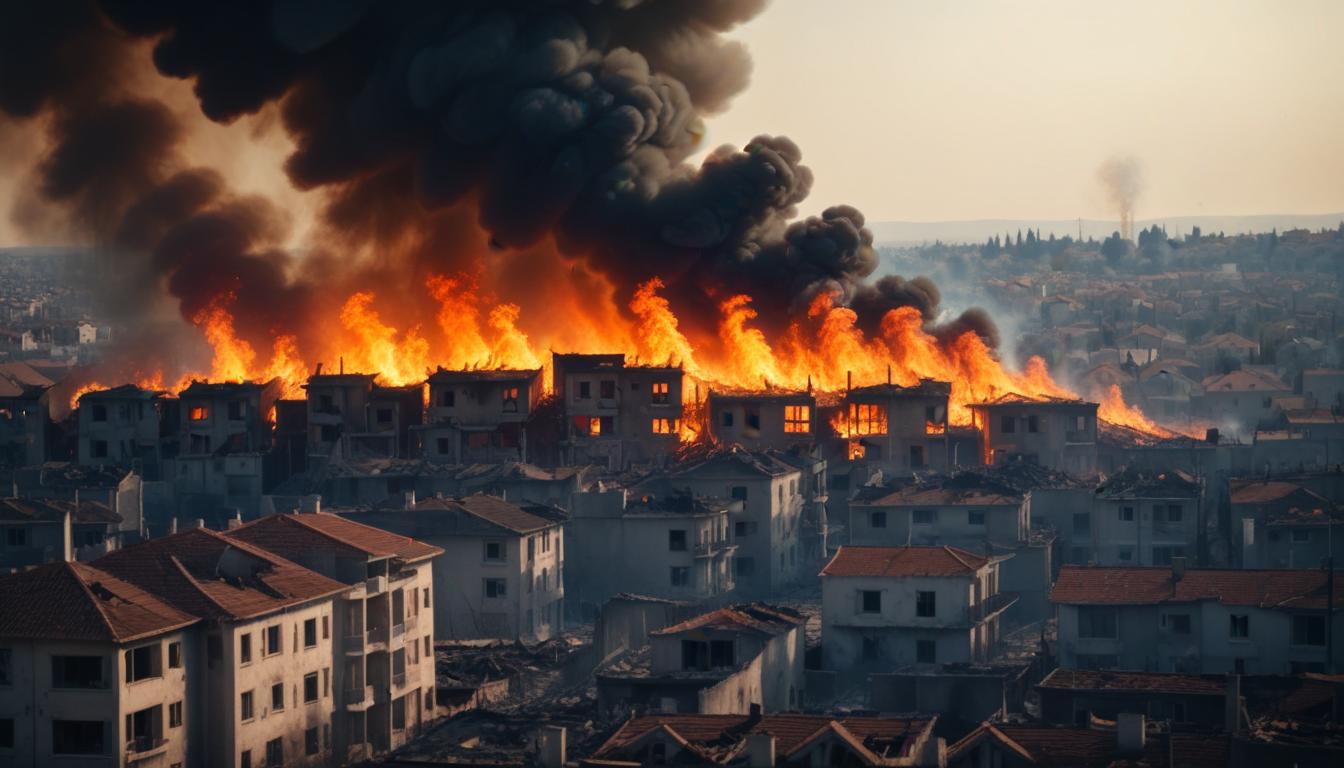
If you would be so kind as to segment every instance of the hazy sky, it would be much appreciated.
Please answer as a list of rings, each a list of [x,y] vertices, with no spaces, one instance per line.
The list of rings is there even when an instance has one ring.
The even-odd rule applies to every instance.
[[[758,133],[785,134],[798,142],[817,179],[806,213],[838,202],[855,204],[873,220],[1112,217],[1095,172],[1110,155],[1131,154],[1142,162],[1146,184],[1135,213],[1138,219],[1192,214],[1322,213],[1344,211],[1344,3],[1339,0],[1208,0],[1088,2],[1077,0],[949,0],[775,0],[765,12],[734,34],[751,49],[755,65],[752,83],[727,112],[709,119],[708,144],[742,144]]]

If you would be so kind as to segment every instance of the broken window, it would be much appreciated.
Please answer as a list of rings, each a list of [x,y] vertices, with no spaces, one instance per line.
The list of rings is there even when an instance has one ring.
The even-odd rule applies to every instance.
[[[381,424],[391,424],[393,420],[393,409],[389,407],[381,407],[376,409],[376,423]]]
[[[447,455],[451,453],[451,444],[448,438],[441,437],[436,439],[436,452],[441,455]]]
[[[652,430],[654,434],[671,435],[677,433],[677,420],[668,418],[654,418],[652,421]]]
[[[161,676],[161,652],[159,643],[155,643],[125,651],[125,681],[130,683]]]
[[[91,443],[90,452],[92,458],[106,458],[108,455],[108,445],[107,441],[101,440],[93,440]]]
[[[1292,644],[1303,646],[1325,646],[1325,620],[1323,616],[1315,615],[1298,615],[1292,617]]]
[[[1027,417],[1027,431],[1030,433],[1037,433],[1039,430],[1039,419],[1037,415],[1033,414]]]
[[[502,411],[508,413],[515,413],[518,411],[519,387],[505,387],[502,391]]]
[[[507,583],[505,579],[493,578],[483,579],[483,593],[486,598],[503,598],[507,596]]]
[[[748,496],[748,490],[746,486],[733,486],[730,490],[730,499],[745,501]]]
[[[85,689],[106,687],[106,681],[104,677],[104,659],[99,656],[79,656],[62,655],[51,657],[52,665],[52,688],[66,688]]]
[[[860,590],[860,611],[863,613],[881,613],[881,592],[877,590]]]
[[[733,641],[729,640],[712,640],[710,643],[710,666],[716,668],[731,667],[735,666],[735,650]]]
[[[917,641],[916,650],[916,659],[917,663],[926,664],[932,664],[937,663],[936,644],[935,640],[922,639]]]
[[[591,382],[587,381],[582,381],[578,383],[578,393],[577,397],[580,399],[591,399]]]
[[[651,386],[651,397],[652,403],[661,405],[669,403],[670,393],[670,386],[668,382],[660,382],[653,382]]]
[[[804,434],[812,432],[812,407],[804,405],[785,405],[784,410],[784,430],[789,433],[796,434]]]
[[[275,711],[282,711],[285,709],[284,682],[276,682],[271,687],[271,709]]]
[[[669,551],[687,551],[687,530],[668,530]]]
[[[105,745],[104,738],[104,722],[97,721],[52,720],[52,753],[62,755],[84,754],[97,755],[104,754]]]
[[[936,617],[936,593],[932,591],[917,591],[916,596],[916,615],[919,617]]]
[[[91,411],[91,419],[95,422],[103,422],[107,421],[107,409],[105,405],[99,404],[93,404]]]
[[[1005,434],[1014,433],[1016,425],[1016,420],[1014,416],[1001,416],[1000,431]]]
[[[246,405],[245,401],[239,400],[232,400],[227,404],[228,410],[228,418],[235,421],[244,419],[246,412]]]
[[[601,380],[599,383],[599,398],[606,400],[616,399],[616,380]]]
[[[862,642],[861,658],[866,661],[874,661],[879,658],[880,650],[879,642],[877,638],[868,636],[863,636]]]
[[[851,403],[849,410],[850,420],[854,427],[854,435],[885,435],[887,431],[887,416],[885,406],[874,404],[863,404]]]
[[[925,447],[920,445],[912,445],[910,448],[910,467],[913,469],[919,469],[924,468],[926,464],[925,455]]]
[[[200,405],[190,407],[189,412],[189,417],[191,421],[206,421],[209,417],[209,410],[208,406]]]
[[[602,422],[602,417],[578,416],[574,419],[575,432],[579,436],[597,437],[603,435]]]
[[[1116,608],[1107,606],[1079,606],[1077,610],[1078,618],[1078,637],[1083,638],[1093,638],[1114,639],[1118,637],[1118,624]]]
[[[731,428],[734,424],[734,415],[732,411],[723,411],[721,414],[721,423],[723,427]]]
[[[439,407],[447,408],[451,408],[455,407],[455,392],[451,389],[447,389],[445,388],[439,392],[438,403]]]

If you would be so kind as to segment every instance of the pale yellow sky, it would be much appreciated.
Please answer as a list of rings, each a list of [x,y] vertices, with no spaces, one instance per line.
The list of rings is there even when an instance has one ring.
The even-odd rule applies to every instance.
[[[725,113],[708,119],[707,145],[742,144],[758,133],[786,134],[798,142],[817,180],[805,214],[839,202],[857,205],[871,220],[1114,217],[1096,181],[1096,167],[1113,154],[1139,157],[1147,184],[1136,211],[1138,219],[1197,214],[1320,213],[1344,211],[1344,4],[1339,0],[1189,0],[1098,2],[1075,0],[775,0],[760,16],[733,33],[750,48],[755,64],[751,85]]]

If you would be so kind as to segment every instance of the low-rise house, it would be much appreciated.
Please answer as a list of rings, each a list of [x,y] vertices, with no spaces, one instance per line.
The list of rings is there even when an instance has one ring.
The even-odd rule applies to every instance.
[[[1344,575],[1336,576],[1333,592],[1328,586],[1329,573],[1318,570],[1242,570],[1186,569],[1181,557],[1169,567],[1063,567],[1050,597],[1058,610],[1058,656],[1061,666],[1082,669],[1116,669],[1190,673],[1281,674],[1325,670],[1327,637],[1334,637],[1336,659],[1344,648],[1344,617],[1338,609],[1344,605]],[[1327,629],[1327,595],[1335,595],[1333,636]]]
[[[620,470],[634,464],[665,460],[678,447],[683,407],[683,369],[679,366],[652,366],[628,365],[622,354],[596,355],[555,353],[553,357],[553,390],[563,407],[566,427],[563,455],[566,465],[593,463]]]
[[[845,394],[840,420],[831,424],[847,442],[846,458],[899,474],[907,474],[913,471],[931,469],[947,471],[954,461],[949,441],[948,418],[948,401],[951,383],[925,380],[915,386],[905,387],[889,383],[848,389]]]
[[[1232,558],[1234,564],[1248,568],[1317,567],[1321,561],[1310,559],[1324,546],[1327,550],[1333,532],[1329,524],[1337,510],[1334,504],[1315,491],[1291,481],[1238,479],[1232,481],[1230,487]]]
[[[0,572],[51,562],[75,560],[92,560],[118,547],[122,539],[122,517],[106,505],[95,501],[67,501],[55,499],[10,499],[0,499]]]
[[[786,449],[798,444],[813,443],[817,438],[816,401],[810,391],[778,391],[772,390],[749,392],[710,390],[707,400],[710,433],[721,443],[730,445],[735,444],[754,450],[769,448]]]
[[[1260,344],[1236,333],[1228,332],[1211,336],[1190,348],[1188,353],[1208,371],[1217,370],[1220,366],[1241,365],[1248,365],[1255,362],[1260,350]],[[1221,370],[1228,370],[1225,366]]]
[[[1101,565],[1170,565],[1174,557],[1192,557],[1198,552],[1203,520],[1203,490],[1201,482],[1182,471],[1146,472],[1131,467],[1108,478],[1095,489],[1090,526],[1091,550],[1090,562]]]
[[[799,538],[801,563],[821,563],[829,556],[831,547],[831,516],[828,508],[829,500],[828,461],[820,455],[819,450],[796,446],[788,451],[770,450],[770,455],[779,461],[799,469],[800,473],[799,493],[802,498],[802,514]]]
[[[912,766],[939,768],[942,742],[933,732],[937,717],[847,716],[754,713],[726,715],[651,715],[631,718],[588,759],[578,761],[581,768],[612,766],[695,765],[740,765],[764,768],[789,768],[820,765],[875,766]]]
[[[346,518],[412,538],[443,550],[434,560],[434,635],[451,640],[494,639],[541,641],[561,633],[564,620],[564,561],[563,521],[532,504],[525,507],[493,496],[477,494],[460,497],[432,497],[414,501],[411,509],[354,511],[342,513]]]
[[[877,669],[982,661],[993,657],[1000,640],[999,617],[1017,598],[999,591],[998,561],[951,547],[869,547],[843,546],[821,572],[822,596],[823,668],[832,670]]]
[[[598,706],[602,712],[618,712],[626,710],[708,714],[745,714],[756,708],[768,712],[786,711],[802,706],[805,617],[789,609],[757,603],[728,606],[649,633],[649,646],[624,652],[597,669]]]
[[[205,663],[195,630],[200,618],[97,567],[75,562],[56,562],[0,578],[0,759],[8,765],[67,767],[97,765],[183,764],[206,756],[202,747],[211,712],[205,698],[190,686],[190,676],[202,676]]]
[[[575,494],[564,534],[569,566],[565,571],[565,590],[570,603],[589,615],[616,593],[629,592],[662,598],[700,602],[724,599],[734,591],[733,572],[734,545],[730,518],[741,511],[742,501],[699,497],[683,491],[661,492],[662,488],[638,487],[631,490],[618,488]]]
[[[335,660],[332,684],[345,706],[335,714],[336,754],[352,761],[398,748],[435,718],[435,664],[433,634],[433,562],[442,549],[329,513],[272,514],[227,531],[226,537],[258,546],[350,587],[333,605]]]
[[[53,382],[37,383],[30,378],[23,378],[9,373],[7,369],[0,369],[0,467],[14,468],[41,465],[48,457],[47,437],[51,423],[49,390]]]
[[[1002,557],[1001,572],[1003,588],[1019,595],[1010,617],[1014,624],[1042,620],[1049,616],[1048,594],[1052,578],[1053,531],[1033,528],[1026,494],[986,472],[968,471],[949,477],[929,477],[915,483],[865,488],[851,503],[850,544],[866,546],[949,546]]]
[[[1026,461],[1080,476],[1090,476],[1096,472],[1097,404],[1066,398],[1029,398],[1008,393],[994,400],[970,405],[975,425],[980,433],[982,457],[985,464],[994,465],[1015,461]]]
[[[526,424],[543,396],[541,370],[447,370],[440,368],[428,377],[429,397],[426,424],[418,431],[422,455],[432,461],[455,464],[528,461]]]
[[[1254,369],[1241,369],[1224,374],[1207,377],[1201,383],[1203,394],[1199,401],[1199,413],[1204,417],[1215,420],[1222,429],[1241,435],[1250,435],[1263,424],[1269,425],[1275,414],[1275,399],[1293,395],[1292,388],[1270,372]]]
[[[801,554],[800,540],[803,516],[803,486],[801,470],[765,452],[753,453],[735,448],[716,452],[676,467],[661,480],[667,487],[685,490],[696,496],[727,499],[741,502],[740,512],[731,512],[732,540],[738,547],[734,557],[734,580],[740,593],[763,595],[795,581],[802,575],[805,561]]]
[[[157,477],[165,443],[177,426],[166,418],[165,393],[129,385],[86,393],[79,398],[78,462],[82,465],[111,465],[137,469],[152,477]]]
[[[1307,397],[1314,408],[1332,410],[1337,412],[1344,411],[1344,369],[1306,369],[1302,373],[1302,394]]]
[[[987,722],[947,748],[947,767],[952,768],[979,768],[983,766],[1066,768],[1095,765],[1100,766],[1142,765],[1151,768],[1226,768],[1230,765],[1232,744],[1226,736],[1198,733],[1148,732],[1144,716],[1127,714],[1111,729],[1049,725]]]

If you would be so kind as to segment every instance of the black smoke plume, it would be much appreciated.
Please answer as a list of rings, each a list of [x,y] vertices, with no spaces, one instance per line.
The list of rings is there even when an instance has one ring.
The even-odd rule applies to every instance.
[[[713,323],[716,302],[731,293],[750,293],[763,323],[779,327],[802,311],[819,291],[836,291],[871,331],[889,308],[914,305],[932,323],[938,310],[939,291],[927,278],[866,280],[879,265],[862,213],[842,205],[801,221],[795,216],[813,181],[799,148],[788,138],[762,135],[741,149],[719,148],[697,169],[686,163],[704,136],[702,116],[722,111],[748,81],[751,63],[741,46],[722,34],[761,11],[764,0],[458,0],[191,2],[175,0],[64,0],[7,4],[0,21],[0,109],[14,120],[48,113],[52,153],[39,167],[41,195],[68,208],[139,275],[156,274],[189,318],[222,289],[244,302],[238,315],[259,333],[310,298],[308,279],[276,248],[281,218],[263,201],[236,198],[213,173],[180,158],[181,129],[166,110],[129,97],[127,60],[152,40],[154,65],[162,75],[190,80],[204,116],[225,123],[276,103],[296,147],[285,168],[294,186],[328,193],[325,221],[349,249],[392,240],[409,230],[421,231],[425,249],[443,244],[434,217],[469,201],[494,245],[524,249],[548,238],[628,295],[636,284],[657,275],[667,284],[667,297],[689,322]],[[452,251],[436,247],[411,256],[417,265],[451,270]],[[986,315],[968,314],[949,325],[996,337]]]

